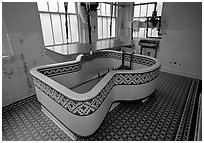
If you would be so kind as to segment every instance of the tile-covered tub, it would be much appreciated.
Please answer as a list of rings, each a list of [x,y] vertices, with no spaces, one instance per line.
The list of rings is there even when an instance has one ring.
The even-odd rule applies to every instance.
[[[157,87],[157,81],[161,64],[160,60],[147,56],[135,54],[124,54],[124,65],[129,65],[130,61],[132,61],[131,70],[116,70],[122,64],[122,52],[109,50],[103,51],[98,51],[91,54],[82,54],[77,57],[75,61],[66,62],[36,67],[30,70],[36,90],[37,98],[42,105],[43,109],[45,109],[61,124],[74,134],[80,136],[88,136],[94,133],[98,129],[113,103],[125,100],[124,101],[145,99],[154,92]]]

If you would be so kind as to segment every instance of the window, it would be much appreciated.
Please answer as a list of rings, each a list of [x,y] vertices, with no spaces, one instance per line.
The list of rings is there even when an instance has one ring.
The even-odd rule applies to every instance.
[[[38,10],[40,14],[40,17],[42,30],[44,41],[45,46],[50,46],[64,44],[71,43],[75,43],[79,41],[78,30],[78,26],[77,19],[76,15],[75,2],[68,2],[68,10],[66,14],[65,9],[64,2],[38,2]],[[68,32],[69,33],[66,33],[66,26],[67,24]],[[64,16],[67,16],[67,23],[66,21],[66,17]]]
[[[117,3],[99,3],[99,7],[97,13],[98,29],[98,39],[100,39],[113,38],[117,36],[116,31],[117,25],[116,27],[118,12],[118,7]]]
[[[152,3],[135,3],[134,8],[134,12],[133,21],[137,21],[135,23],[137,26],[138,27],[137,30],[133,30],[133,38],[146,38],[146,32],[147,32],[145,20],[146,22],[147,18],[147,17],[151,17],[152,15],[153,10],[154,12],[154,6],[155,6],[154,2],[150,2]],[[148,36],[151,37],[159,37],[157,28],[148,28]],[[157,16],[161,16],[162,6],[162,2],[157,2],[157,7],[156,7],[157,12]]]

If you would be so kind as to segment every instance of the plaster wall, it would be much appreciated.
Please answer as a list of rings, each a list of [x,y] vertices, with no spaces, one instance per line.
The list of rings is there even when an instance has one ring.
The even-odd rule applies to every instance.
[[[202,79],[202,3],[198,2],[165,2],[163,6],[162,16],[163,22],[163,33],[161,41],[159,55],[157,56],[161,59],[162,63],[162,70],[178,74],[195,78]]]
[[[44,51],[42,34],[41,30],[39,14],[37,10],[37,3],[33,2],[2,2],[2,18],[3,22],[2,31],[2,40],[5,48],[10,55],[7,57],[2,58],[2,106],[4,106],[29,96],[35,94],[35,92],[31,77],[30,76],[29,70],[34,67],[51,63],[55,63],[55,61],[46,56]]]

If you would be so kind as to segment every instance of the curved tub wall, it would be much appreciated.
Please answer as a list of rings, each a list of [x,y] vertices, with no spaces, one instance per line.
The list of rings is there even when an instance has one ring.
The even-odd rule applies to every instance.
[[[105,64],[105,67],[116,66],[113,64],[117,63],[121,64],[121,59],[122,57],[120,52],[112,51],[101,51],[94,53],[91,55],[78,56],[75,61],[37,67],[32,69],[31,72],[35,86],[37,97],[41,104],[45,107],[67,127],[73,132],[78,135],[83,136],[87,136],[93,134],[98,128],[102,122],[106,115],[111,105],[114,101],[121,100],[136,100],[144,98],[148,96],[156,89],[157,85],[157,78],[159,74],[159,70],[162,63],[159,60],[149,57],[141,55],[133,55],[133,63],[138,64],[144,65],[147,67],[145,69],[133,70],[125,70],[123,71],[119,70],[111,71],[96,85],[89,92],[81,94],[74,92],[66,87],[53,80],[54,76],[58,75],[63,76],[65,73],[67,77],[71,77],[70,80],[72,81],[75,79],[70,76],[75,76],[79,75],[80,77],[72,86],[79,83],[85,79],[82,74],[86,73],[84,69],[89,66],[91,69],[87,69],[91,74],[91,70],[95,70],[93,65],[88,65],[87,61],[93,61],[97,59],[106,58],[110,59],[109,63]],[[130,59],[130,55],[126,55],[124,59],[128,62]]]

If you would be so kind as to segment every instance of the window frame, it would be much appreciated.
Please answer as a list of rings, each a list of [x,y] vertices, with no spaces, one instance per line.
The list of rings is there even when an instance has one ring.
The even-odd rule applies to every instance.
[[[109,34],[108,37],[104,38],[99,38],[99,34],[98,32],[97,37],[98,41],[112,39],[117,39],[118,37],[118,32],[117,28],[118,30],[118,26],[119,16],[118,18],[119,10],[119,4],[115,2],[114,3],[108,2],[100,2],[99,5],[102,3],[105,4],[109,4],[111,9],[110,8],[110,12],[111,10],[115,13],[113,14],[112,15],[112,20],[114,17],[115,21],[115,35],[113,38],[111,35],[111,38]],[[106,15],[98,15],[98,12],[97,15],[97,28],[99,33],[98,20],[100,18],[102,18],[102,29],[101,31],[103,32],[103,18],[108,18],[106,19],[110,18],[111,20],[111,14],[110,16]],[[115,7],[115,10],[112,10],[113,6],[112,8],[111,5],[112,3]],[[110,25],[107,26],[108,30],[110,30]],[[107,19],[106,21],[108,21]],[[103,33],[101,34],[103,35]]]
[[[156,5],[154,4],[158,2],[154,2],[140,3],[135,3],[134,1],[133,8],[133,22],[136,18],[137,19],[141,20],[139,19],[145,19],[145,22],[148,18],[149,17],[151,16],[148,16],[148,5],[152,5],[150,4]],[[148,38],[148,39],[151,38],[161,39],[160,35],[158,33],[157,36],[159,37],[153,37],[152,34],[152,29],[153,31],[152,27],[151,29],[150,33],[151,32],[150,36],[147,37],[147,28],[148,27],[144,28],[144,32],[142,37],[139,36],[139,32],[136,32],[136,36],[135,37],[132,31],[132,35],[133,39]],[[145,16],[141,16],[141,6],[143,5],[147,5],[146,12],[145,11],[146,15]],[[135,6],[139,6],[140,8],[139,17],[134,17]],[[161,15],[156,15],[159,17],[161,17]],[[154,11],[153,9],[152,13]],[[161,8],[162,10],[162,7]]]
[[[44,40],[44,46],[46,47],[61,46],[59,45],[72,44],[79,43],[79,37],[80,39],[79,32],[79,24],[77,16],[77,11],[76,9],[77,5],[75,1],[75,9],[76,13],[65,12],[61,12],[59,8],[59,2],[57,2],[57,10],[56,12],[52,11],[50,11],[49,4],[49,2],[46,2],[47,6],[47,11],[43,11],[38,9],[39,15],[40,17],[40,14],[49,14],[50,22],[51,26],[51,30],[52,36],[53,44],[50,44],[46,45]],[[67,16],[69,24],[67,25],[69,30],[71,31],[70,16],[72,16],[72,15],[76,16],[77,28],[78,39],[76,42],[72,42],[73,41],[72,38],[71,33],[68,35],[70,35],[69,39],[70,37],[71,42],[68,42],[66,37],[66,32],[64,35],[63,30],[63,25],[62,16],[66,17],[65,16],[67,13]],[[52,16],[54,14],[55,14],[59,16],[60,18],[60,26],[62,38],[62,43],[58,44],[56,44],[54,32]],[[43,35],[42,22],[41,24],[42,33]],[[44,39],[44,34],[43,36],[43,41]],[[38,7],[38,2],[37,5]],[[40,20],[41,22],[41,17]],[[69,5],[69,2],[68,3]]]

